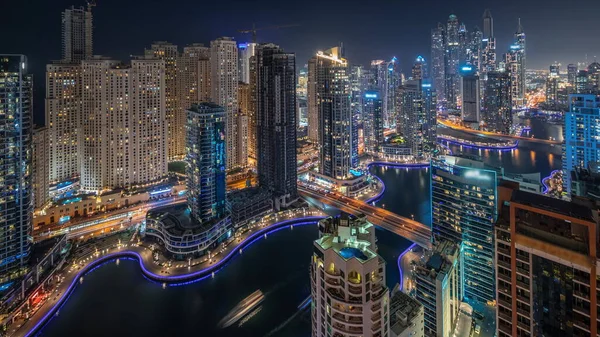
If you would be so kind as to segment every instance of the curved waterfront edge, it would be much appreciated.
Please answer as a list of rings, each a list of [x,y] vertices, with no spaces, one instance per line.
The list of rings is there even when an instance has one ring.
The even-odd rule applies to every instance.
[[[400,163],[390,162],[374,161],[367,164],[367,171],[373,166],[411,169],[417,168],[418,169],[427,168],[431,167],[429,163]],[[377,179],[382,187],[380,191],[374,196],[364,201],[368,203],[373,203],[378,201],[383,195],[386,189],[385,184],[381,178],[376,175],[372,174],[371,176]]]
[[[34,326],[22,334],[16,333],[15,336],[36,336],[50,320],[68,300],[76,288],[79,283],[80,278],[86,275],[105,263],[121,258],[130,258],[138,261],[143,275],[150,280],[160,282],[167,283],[175,286],[200,281],[209,277],[222,269],[235,257],[242,254],[243,250],[267,235],[290,226],[314,225],[325,216],[307,216],[278,222],[253,233],[243,240],[239,244],[220,260],[209,267],[193,272],[170,276],[156,274],[149,270],[145,264],[145,259],[136,251],[128,249],[104,255],[93,260],[76,273],[69,285],[55,304],[36,322]]]

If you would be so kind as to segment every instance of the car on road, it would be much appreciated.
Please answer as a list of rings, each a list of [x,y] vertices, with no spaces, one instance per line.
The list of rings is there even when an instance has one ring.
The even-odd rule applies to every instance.
[[[476,325],[475,330],[475,334],[479,335],[481,331],[481,327],[480,325]]]

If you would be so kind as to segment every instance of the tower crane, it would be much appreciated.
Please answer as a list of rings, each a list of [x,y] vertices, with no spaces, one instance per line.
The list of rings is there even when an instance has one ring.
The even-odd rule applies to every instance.
[[[264,30],[277,29],[295,27],[299,26],[298,24],[280,25],[264,27],[256,28],[254,23],[251,29],[246,29],[238,30],[239,33],[252,33],[252,43],[256,43],[257,39],[256,32],[260,30]]]

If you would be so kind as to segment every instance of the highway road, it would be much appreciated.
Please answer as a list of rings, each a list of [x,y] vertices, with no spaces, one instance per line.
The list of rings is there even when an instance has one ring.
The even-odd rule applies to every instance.
[[[417,221],[403,217],[389,211],[358,200],[334,193],[326,193],[313,190],[306,187],[298,186],[298,191],[303,195],[311,197],[325,204],[336,207],[345,212],[355,215],[365,214],[370,222],[394,233],[410,240],[427,249],[431,249],[431,229],[427,226]]]
[[[495,138],[500,139],[506,139],[525,140],[529,142],[540,143],[544,144],[559,145],[563,142],[558,141],[542,139],[526,137],[511,135],[507,135],[499,134],[491,132],[469,129],[452,123],[447,120],[438,120],[438,123],[446,127],[459,131],[483,137]]]

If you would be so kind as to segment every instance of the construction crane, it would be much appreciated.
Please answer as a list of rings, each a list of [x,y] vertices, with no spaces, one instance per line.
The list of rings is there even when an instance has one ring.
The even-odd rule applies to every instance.
[[[271,26],[265,27],[256,28],[254,23],[251,29],[238,30],[239,33],[252,33],[252,39],[253,43],[256,43],[257,39],[256,33],[260,30],[265,30],[276,29],[294,27],[300,26],[298,24],[282,25]]]

